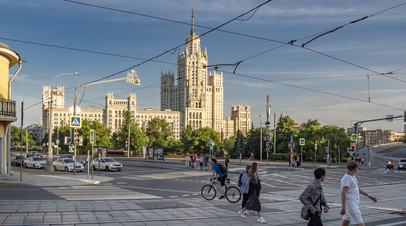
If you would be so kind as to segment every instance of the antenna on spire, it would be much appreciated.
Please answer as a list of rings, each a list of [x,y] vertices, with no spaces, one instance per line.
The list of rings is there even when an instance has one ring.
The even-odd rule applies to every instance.
[[[192,25],[190,35],[195,35],[194,26],[194,11],[192,8]]]

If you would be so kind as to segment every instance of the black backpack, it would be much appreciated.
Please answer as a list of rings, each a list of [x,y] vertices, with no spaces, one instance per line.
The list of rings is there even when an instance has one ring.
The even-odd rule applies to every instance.
[[[241,179],[244,173],[240,173],[240,174],[239,178],[238,183],[239,188],[242,184],[242,183]]]
[[[224,165],[220,164],[218,164],[220,170],[222,174],[227,174],[227,169]]]

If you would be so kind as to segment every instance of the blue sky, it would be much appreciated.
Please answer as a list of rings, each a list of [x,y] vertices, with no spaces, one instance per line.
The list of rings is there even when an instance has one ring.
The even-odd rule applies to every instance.
[[[406,28],[406,5],[383,11],[406,1],[362,0],[358,1],[344,0],[340,1],[292,0],[275,0],[259,8],[252,17],[245,16],[243,21],[234,21],[220,29],[262,38],[262,39],[215,31],[201,37],[201,48],[207,48],[209,64],[232,64],[243,60],[233,75],[234,67],[219,67],[224,75],[224,117],[231,115],[231,105],[251,105],[251,118],[256,127],[260,122],[259,114],[265,120],[266,94],[271,96],[271,113],[288,115],[299,124],[310,119],[318,119],[322,125],[335,125],[347,128],[357,121],[384,117],[388,115],[402,115],[406,107]],[[56,82],[56,86],[65,86],[65,105],[73,105],[74,86],[95,80],[123,70],[141,62],[138,58],[148,59],[183,43],[190,30],[190,25],[171,22],[82,5],[61,0],[15,1],[0,0],[0,16],[1,26],[0,41],[10,46],[17,51],[25,62],[19,75],[12,85],[12,99],[17,101],[19,110],[23,100],[26,108],[24,126],[40,122],[42,85],[51,85],[55,76],[61,73],[80,71],[80,76],[61,76]],[[176,1],[160,0],[139,1],[135,0],[76,0],[83,2],[187,23],[191,23],[191,8],[195,11],[196,34],[201,34],[209,30],[198,26],[215,27],[265,2],[256,0],[180,0]],[[162,71],[176,71],[177,52],[173,54],[168,53],[157,59],[161,62],[149,62],[135,68],[141,79],[141,86],[135,86],[122,82],[118,82],[88,87],[80,106],[103,108],[107,92],[113,92],[116,98],[125,98],[131,93],[137,93],[137,109],[152,108],[158,110],[160,105],[160,75]],[[368,129],[385,129],[404,131],[403,118],[391,122],[364,123]],[[299,47],[318,34],[364,17],[371,16],[323,36],[306,45],[306,49]],[[129,57],[119,57],[31,44],[25,42],[38,43],[115,54]],[[294,39],[297,46],[287,45],[277,48],[281,44],[270,40],[286,43]],[[126,73],[121,73],[111,78],[125,77]],[[10,72],[11,75],[18,67],[13,67]],[[394,72],[382,75],[376,73]]]

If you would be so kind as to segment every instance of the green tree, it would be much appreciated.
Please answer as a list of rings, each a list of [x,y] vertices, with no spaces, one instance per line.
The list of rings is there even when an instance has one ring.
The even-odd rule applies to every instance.
[[[124,119],[121,126],[121,127],[118,131],[118,132],[113,134],[112,138],[112,142],[114,146],[115,149],[125,149],[125,145],[128,138],[129,132],[130,134],[130,150],[133,151],[141,150],[141,147],[147,145],[147,141],[145,136],[143,132],[139,129],[138,124],[137,124],[132,116],[130,111],[126,111],[123,113]],[[130,131],[128,130],[130,127]]]
[[[79,135],[83,137],[83,145],[81,146],[77,146],[77,153],[80,154],[87,154],[87,151],[92,149],[92,145],[90,142],[90,130],[95,130],[96,137],[95,144],[95,145],[100,146],[109,146],[112,144],[110,138],[110,129],[105,126],[106,125],[97,121],[83,120],[83,124],[81,129],[80,130]]]
[[[251,129],[250,133],[245,137],[245,151],[244,156],[246,156],[246,157],[250,155],[250,153],[254,153],[254,156],[258,159],[260,159],[260,142],[262,142],[262,146],[263,150],[262,155],[263,159],[266,159],[266,143],[267,143],[264,139],[266,136],[267,131],[266,128],[262,128],[262,140],[260,139],[261,137],[261,132],[260,128],[254,128],[256,129]],[[271,137],[269,144],[270,148],[270,152],[271,152],[272,142],[273,144],[272,134],[270,134],[270,139]]]
[[[148,139],[148,142],[149,146],[153,146],[166,147],[170,144],[170,141],[172,134],[170,127],[170,125],[165,119],[153,118],[148,124],[145,133]]]
[[[308,121],[301,124],[299,129],[298,132],[295,143],[299,144],[299,139],[301,138],[305,138],[305,144],[303,147],[303,156],[304,160],[314,161],[314,149],[316,142],[318,146],[318,150],[321,150],[320,144],[322,140],[322,137],[320,123],[316,120],[311,120],[309,119]],[[300,155],[300,145],[296,145],[298,147],[295,151],[295,155]]]
[[[235,143],[237,136],[235,135],[233,136],[232,136],[223,142],[223,146],[224,148],[231,156],[235,157],[234,150]]]
[[[192,153],[196,153],[200,155],[205,154],[211,155],[210,154],[210,148],[209,141],[211,138],[214,144],[213,148],[217,153],[220,148],[221,144],[220,141],[220,137],[218,133],[212,129],[207,127],[202,128],[195,130],[191,130],[193,129],[189,126],[183,131],[182,136],[182,141],[185,153],[186,152],[192,154]]]
[[[15,126],[11,126],[11,140],[12,146],[17,147],[15,148],[20,147],[21,143],[20,135],[21,129],[20,127]],[[36,143],[36,141],[35,141],[30,133],[27,133],[27,128],[23,128],[23,140],[22,144],[24,148],[26,146],[26,142],[28,139],[28,146],[34,146]],[[28,135],[26,138],[26,134]]]
[[[295,137],[297,132],[294,128],[294,121],[288,116],[283,116],[281,115],[277,124],[276,140],[277,148],[277,153],[290,153],[290,149],[288,148],[288,144],[290,141],[291,136]]]

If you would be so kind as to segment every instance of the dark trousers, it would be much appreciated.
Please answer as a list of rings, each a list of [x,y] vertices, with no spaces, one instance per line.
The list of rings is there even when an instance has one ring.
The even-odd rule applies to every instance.
[[[310,219],[307,225],[308,226],[323,226],[323,224],[321,220],[321,216],[319,216],[317,212],[316,214],[309,213]]]
[[[244,208],[248,200],[249,195],[245,193],[243,194],[242,207],[243,208]]]

